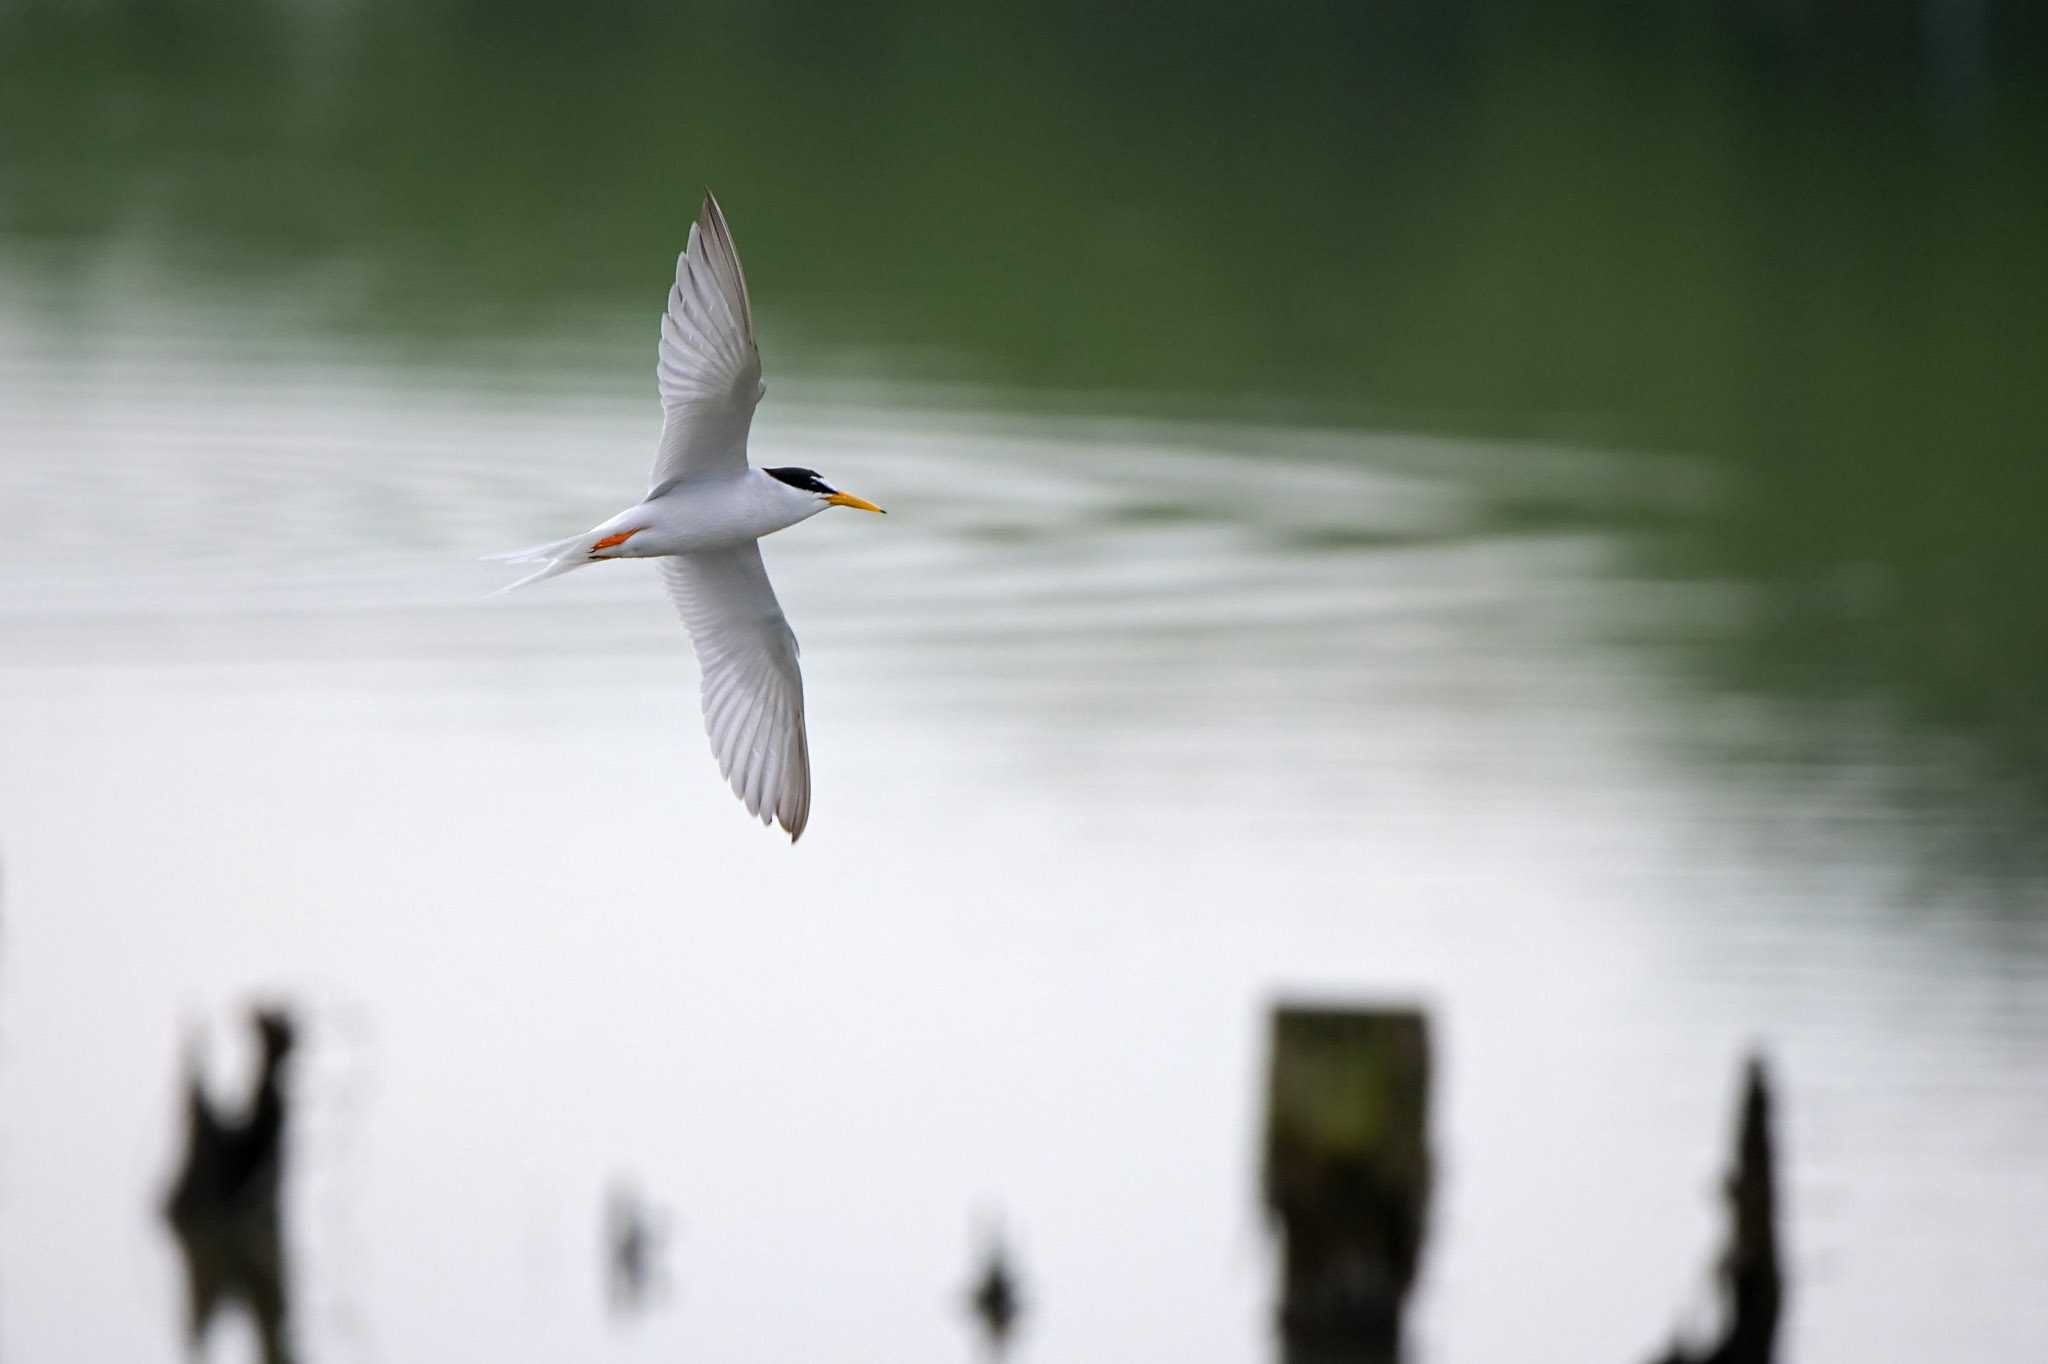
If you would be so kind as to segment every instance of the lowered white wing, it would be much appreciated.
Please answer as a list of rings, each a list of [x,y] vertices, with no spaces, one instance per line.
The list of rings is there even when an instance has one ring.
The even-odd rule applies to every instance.
[[[767,824],[772,817],[796,840],[806,827],[810,806],[810,773],[798,648],[766,573],[757,543],[733,548],[684,554],[660,560],[671,595],[690,634],[700,664],[702,704],[707,732],[722,771],[750,812]]]
[[[707,193],[678,266],[661,325],[657,375],[666,420],[652,476],[652,497],[682,478],[744,470],[746,441],[754,411],[764,391],[749,301],[741,266],[726,220],[714,197]]]

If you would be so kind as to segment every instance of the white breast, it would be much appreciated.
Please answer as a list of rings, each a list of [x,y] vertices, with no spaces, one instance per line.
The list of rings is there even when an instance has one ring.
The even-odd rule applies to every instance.
[[[630,557],[662,556],[745,544],[809,518],[826,508],[823,499],[785,484],[751,467],[738,476],[687,480],[617,518],[622,528],[635,519],[645,521],[645,529],[620,548]]]

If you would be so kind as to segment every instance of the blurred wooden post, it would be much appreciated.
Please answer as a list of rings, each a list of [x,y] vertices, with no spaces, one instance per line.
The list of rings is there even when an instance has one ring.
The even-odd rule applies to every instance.
[[[1729,1241],[1718,1269],[1726,1313],[1721,1336],[1715,1343],[1697,1352],[1675,1344],[1658,1364],[1774,1364],[1776,1333],[1785,1294],[1776,1234],[1777,1202],[1771,1087],[1763,1056],[1754,1054],[1747,1063],[1733,1166],[1725,1186],[1729,1218]]]
[[[1753,1056],[1748,1063],[1738,1136],[1736,1162],[1727,1190],[1733,1231],[1725,1270],[1731,1319],[1723,1356],[1732,1364],[1771,1364],[1783,1293],[1776,1234],[1776,1180],[1769,1081],[1762,1056]]]
[[[220,1111],[205,1090],[198,1051],[189,1054],[185,1105],[186,1153],[164,1209],[185,1261],[189,1339],[196,1357],[219,1310],[237,1303],[253,1317],[264,1364],[289,1364],[292,1355],[288,1321],[288,1245],[281,1228],[281,1193],[288,1108],[285,1075],[298,1030],[289,1012],[272,1006],[251,1011],[262,1049],[261,1070],[246,1115],[239,1120]]]
[[[1415,1278],[1425,1228],[1432,1173],[1426,1140],[1429,1068],[1426,1018],[1417,1010],[1340,1010],[1280,1006],[1273,1014],[1264,1157],[1264,1197],[1280,1226],[1282,1257],[1280,1321],[1287,1364],[1398,1359],[1404,1302]]]
[[[989,1359],[999,1361],[1005,1357],[1009,1342],[1024,1309],[1017,1276],[1010,1264],[1010,1259],[1000,1235],[992,1232],[989,1237],[983,1270],[969,1294],[969,1306],[982,1325]]]

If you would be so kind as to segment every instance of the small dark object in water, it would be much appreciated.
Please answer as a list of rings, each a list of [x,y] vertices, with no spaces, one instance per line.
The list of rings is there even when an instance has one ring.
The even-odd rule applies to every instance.
[[[1282,1006],[1273,1014],[1265,1141],[1264,1190],[1266,1204],[1280,1224],[1282,1299],[1279,1310],[1284,1359],[1292,1364],[1314,1361],[1392,1361],[1399,1355],[1405,1300],[1415,1280],[1425,1233],[1433,1174],[1426,1141],[1429,1077],[1428,1022],[1418,1009],[1348,1010]]]
[[[607,1211],[607,1274],[610,1302],[614,1311],[622,1314],[643,1309],[657,1300],[667,1287],[661,1264],[662,1251],[668,1236],[664,1212],[645,1201],[623,1181],[612,1188]]]
[[[1022,1315],[1023,1305],[1015,1273],[1010,1267],[1004,1244],[998,1235],[992,1234],[989,1239],[983,1270],[969,1296],[970,1307],[981,1323],[992,1354],[999,1358]]]
[[[1754,1054],[1747,1063],[1742,1107],[1738,1127],[1735,1166],[1725,1185],[1731,1224],[1729,1244],[1720,1266],[1726,1318],[1721,1339],[1700,1353],[1676,1344],[1657,1364],[1773,1364],[1777,1323],[1782,1311],[1784,1290],[1776,1234],[1776,1186],[1769,1079],[1763,1058]]]
[[[167,1212],[173,1221],[232,1216],[266,1203],[274,1209],[280,1177],[286,1107],[282,1086],[282,1068],[294,1045],[294,1028],[288,1016],[279,1009],[261,1009],[251,1012],[262,1050],[260,1074],[247,1116],[238,1122],[220,1115],[205,1092],[195,1056],[188,1061],[186,1158],[167,1201]]]
[[[285,1326],[288,1277],[280,1225],[280,1199],[286,1114],[283,1069],[296,1033],[288,1015],[277,1008],[251,1012],[262,1050],[259,1078],[246,1116],[238,1121],[220,1114],[206,1094],[196,1053],[188,1060],[186,1156],[165,1203],[165,1213],[177,1237],[187,1270],[189,1338],[197,1346],[222,1303],[241,1303],[255,1320],[265,1364],[283,1364],[291,1358]]]

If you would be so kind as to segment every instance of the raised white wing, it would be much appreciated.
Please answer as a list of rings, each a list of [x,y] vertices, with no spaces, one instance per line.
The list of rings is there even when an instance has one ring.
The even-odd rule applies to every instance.
[[[689,553],[660,559],[671,595],[689,631],[700,664],[702,704],[707,732],[722,771],[748,810],[766,824],[773,816],[795,841],[806,827],[810,806],[810,773],[798,648],[766,573],[757,543],[734,548]]]
[[[753,414],[764,391],[748,296],[740,263],[726,220],[714,197],[708,191],[677,267],[662,323],[656,375],[666,418],[652,476],[651,498],[683,478],[745,469],[747,437]]]

